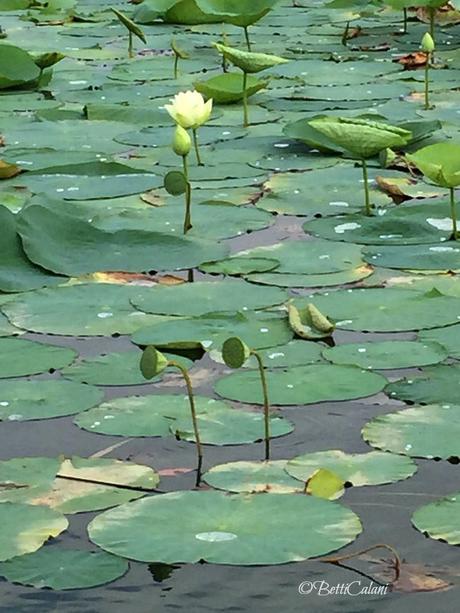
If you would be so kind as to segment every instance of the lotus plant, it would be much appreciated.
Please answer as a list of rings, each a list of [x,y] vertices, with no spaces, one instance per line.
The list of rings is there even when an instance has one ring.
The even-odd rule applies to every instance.
[[[123,13],[112,7],[112,12],[116,15],[120,22],[125,26],[128,31],[128,58],[134,58],[133,41],[133,36],[135,36],[141,40],[145,45],[147,41],[144,34],[141,28],[130,19]]]
[[[458,240],[459,236],[457,220],[455,197],[455,188],[460,186],[460,144],[446,142],[430,145],[419,150],[415,153],[407,156],[408,161],[412,163],[426,176],[437,185],[444,187],[449,189],[450,197],[450,204],[452,224],[452,240]]]
[[[354,119],[324,116],[312,120],[308,123],[313,129],[324,135],[335,144],[340,146],[359,159],[362,164],[366,215],[371,215],[371,211],[367,159],[376,156],[384,149],[404,146],[412,139],[412,133],[405,129],[384,123],[361,119]]]
[[[198,165],[203,165],[200,154],[198,142],[198,128],[205,124],[209,119],[211,115],[213,104],[212,98],[206,101],[200,93],[196,91],[179,92],[171,101],[171,104],[164,107],[175,122],[185,130],[192,129],[195,152]]]
[[[426,53],[425,74],[425,110],[430,110],[429,97],[429,70],[432,57],[435,47],[433,39],[430,33],[426,32],[422,39],[421,43],[421,47],[422,51]]]
[[[164,186],[167,192],[174,196],[178,196],[184,194],[185,198],[185,210],[183,232],[185,234],[192,228],[191,215],[191,187],[189,179],[188,164],[188,157],[191,147],[191,140],[187,131],[179,125],[176,125],[172,146],[174,153],[182,158],[183,167],[183,171],[171,171],[166,174],[164,180]]]
[[[186,368],[179,363],[173,360],[168,360],[165,355],[158,351],[155,346],[149,345],[144,350],[140,362],[140,369],[144,378],[148,380],[152,379],[169,367],[177,368],[180,372],[186,384],[196,447],[197,455],[197,471],[196,486],[199,486],[201,479],[203,456],[202,446],[201,442],[196,413],[196,409],[192,382],[189,374]]]
[[[189,55],[179,47],[176,43],[174,39],[173,39],[171,43],[171,47],[174,55],[174,79],[178,79],[178,67],[179,59],[188,59]]]
[[[248,99],[248,88],[247,86],[248,74],[254,74],[273,67],[280,64],[286,63],[290,60],[273,55],[261,53],[254,53],[247,51],[243,51],[217,43],[213,43],[217,50],[222,54],[224,58],[243,71],[243,109],[244,107],[243,123],[244,127],[249,126]]]
[[[222,347],[222,356],[225,364],[231,368],[236,369],[240,368],[252,355],[257,362],[260,375],[263,396],[264,410],[264,430],[265,452],[265,460],[270,460],[270,407],[267,383],[265,373],[265,369],[261,355],[256,351],[249,348],[239,337],[231,337],[226,340]]]

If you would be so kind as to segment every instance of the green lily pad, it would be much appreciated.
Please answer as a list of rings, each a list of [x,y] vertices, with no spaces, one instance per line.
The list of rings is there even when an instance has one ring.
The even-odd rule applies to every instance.
[[[455,324],[457,325],[449,326],[444,328],[434,329],[422,332],[418,335],[419,341],[426,343],[430,343],[430,342],[439,344],[444,347],[449,357],[460,359],[460,324]]]
[[[139,312],[131,305],[130,300],[138,291],[138,287],[109,284],[100,284],[94,283],[41,290],[18,297],[2,306],[3,311],[14,325],[33,332],[62,335],[89,336],[121,334],[130,334],[139,328],[158,321],[158,317]]]
[[[193,563],[202,560],[212,563],[243,565],[268,565],[301,560],[321,555],[341,547],[354,540],[361,529],[359,518],[350,510],[336,503],[309,496],[282,494],[271,496],[228,494],[210,491],[198,492],[182,492],[178,491],[123,506],[100,515],[91,522],[88,529],[90,539],[106,551],[140,561],[153,561],[165,563],[184,562]],[[184,508],[187,508],[187,523],[176,519],[183,516]],[[172,528],[165,533],[165,522]],[[279,517],[284,520],[280,526]]]
[[[321,361],[321,353],[323,346],[319,343],[300,340],[292,340],[287,344],[260,350],[258,352],[267,368],[273,369],[276,368],[288,368],[292,366],[301,366],[310,363]],[[257,361],[254,356],[250,356],[243,364],[242,368],[257,368]],[[216,350],[210,350],[210,357],[219,363],[224,363],[220,352]]]
[[[243,97],[243,75],[239,73],[225,73],[220,75],[214,76],[204,81],[198,81],[194,83],[195,89],[204,95],[207,99],[212,98],[216,104],[232,104],[241,101]],[[260,79],[250,74],[247,80],[247,87],[246,89],[248,98],[267,86],[268,81]]]
[[[12,338],[4,338],[0,340],[0,378],[17,377],[36,374],[52,370],[56,370],[68,365],[76,358],[77,354],[74,350],[35,342],[29,340]]]
[[[454,297],[446,296],[434,289],[424,293],[419,291],[387,288],[383,289],[351,289],[312,295],[307,298],[308,302],[312,302],[317,308],[329,318],[335,320],[337,328],[362,331],[391,332],[427,329],[455,323],[460,319],[460,300]]]
[[[4,89],[20,85],[37,80],[40,75],[40,70],[29,53],[19,47],[7,44],[2,42],[0,46],[0,61],[1,65],[0,76],[0,89]]]
[[[200,317],[179,319],[175,318],[169,321],[160,321],[156,324],[139,329],[131,338],[134,343],[141,346],[154,345],[161,348],[178,349],[202,348],[207,349],[219,347],[230,335],[236,335],[244,340],[248,345],[255,349],[270,347],[285,343],[292,339],[293,334],[288,325],[286,318],[275,314],[264,314],[244,313],[239,312],[235,314],[208,314]]]
[[[272,270],[279,266],[278,260],[260,257],[242,256],[238,256],[236,255],[220,261],[207,263],[200,265],[200,270],[204,272],[212,274],[235,275],[240,275],[259,272],[264,272]]]
[[[0,246],[0,258],[2,262],[2,266],[0,270],[0,290],[3,292],[15,292],[32,290],[38,288],[48,285],[54,285],[63,281],[63,278],[54,275],[35,265],[27,258],[22,245],[21,240],[16,228],[16,216],[4,206],[0,206],[0,222],[2,229],[2,240]]]
[[[64,380],[40,380],[26,381],[22,380],[0,381],[0,421],[25,421],[43,419],[47,419],[75,414],[96,405],[103,398],[103,394],[98,388]]]
[[[410,407],[401,411],[378,416],[366,424],[362,431],[363,438],[372,446],[383,450],[415,457],[448,459],[460,457],[460,431],[459,406],[434,404],[433,405]]]
[[[108,386],[142,385],[147,383],[139,369],[139,365],[141,354],[137,348],[136,350],[130,351],[116,352],[85,359],[70,366],[62,370],[62,375],[69,379],[93,385]],[[194,363],[185,357],[166,354],[167,359],[173,359],[188,368]],[[167,369],[166,372],[170,372],[174,369]],[[162,379],[158,377],[153,381]]]
[[[126,145],[141,147],[158,147],[169,146],[172,136],[171,128],[167,127],[163,128],[159,127],[151,128],[146,127],[139,131],[126,133],[116,137],[116,142]],[[213,126],[204,126],[200,128],[199,135],[200,144],[207,145],[224,141],[239,139],[246,135],[247,130],[239,127],[229,126],[226,127],[222,126],[217,127]]]
[[[88,431],[117,436],[143,437],[150,436],[154,437],[175,435],[185,440],[194,440],[192,430],[188,397],[184,395],[162,395],[136,396],[115,399],[86,412],[75,419],[76,425]],[[261,412],[233,409],[223,402],[205,396],[195,396],[197,414],[202,444],[225,445],[249,443],[263,439],[263,416]],[[293,427],[290,422],[275,415],[272,419],[272,437],[282,436],[292,431]]]
[[[387,268],[398,269],[446,271],[460,271],[460,247],[455,244],[446,243],[441,245],[437,244],[433,245],[394,246],[368,247],[363,250],[364,257],[370,264]]]
[[[311,478],[318,469],[324,468],[333,472],[345,482],[354,486],[379,485],[407,479],[415,473],[417,469],[416,464],[408,458],[388,453],[376,452],[348,454],[339,450],[327,450],[298,456],[287,462],[285,469],[289,475],[304,482]]]
[[[272,288],[260,288],[243,281],[236,280],[232,282],[219,281],[211,282],[198,282],[169,286],[158,286],[144,290],[139,287],[139,293],[131,299],[131,303],[138,309],[147,313],[162,315],[187,316],[199,316],[208,313],[255,310],[284,303],[288,296],[283,290]]]
[[[285,470],[287,460],[273,460],[271,461],[257,462],[241,461],[222,464],[213,467],[203,475],[203,480],[213,488],[238,493],[294,493],[303,491],[305,485],[287,474]]]
[[[349,165],[337,165],[331,168],[322,168],[312,171],[300,173],[279,173],[272,176],[269,181],[265,183],[266,195],[256,203],[258,207],[268,211],[291,215],[299,215],[311,217],[317,215],[328,216],[346,212],[355,212],[362,208],[362,170]],[[387,195],[377,190],[375,186],[370,183],[371,200],[378,206],[388,205],[392,202]]]
[[[460,544],[460,529],[459,516],[460,492],[456,492],[419,508],[413,514],[411,520],[414,526],[423,533],[434,539],[443,541],[451,545],[456,545]]]
[[[435,403],[457,403],[459,398],[460,386],[460,364],[452,365],[441,365],[429,367],[422,370],[420,375],[403,379],[390,384],[386,389],[386,393],[391,397],[414,403],[428,404]]]
[[[436,364],[447,358],[447,351],[437,342],[393,341],[369,342],[346,344],[324,349],[322,354],[326,359],[335,364],[350,364],[363,368],[376,370],[381,369],[397,369]]]
[[[46,507],[12,503],[0,503],[0,561],[4,561],[36,551],[50,538],[56,537],[68,527],[68,521],[62,514]]]
[[[37,204],[26,208],[21,214],[18,228],[26,253],[31,260],[49,270],[73,276],[101,271],[113,271],[140,272],[150,270],[168,270],[193,267],[203,262],[224,257],[229,250],[226,246],[201,239],[136,230],[104,231],[95,227],[89,223],[50,207],[42,206]]]
[[[364,371],[352,366],[337,366],[316,364],[299,367],[294,367],[286,371],[276,370],[267,372],[267,381],[270,400],[275,405],[299,405],[314,404],[322,402],[341,401],[370,396],[382,390],[385,385],[386,380],[380,375]],[[263,404],[262,392],[260,388],[260,379],[256,371],[234,373],[219,380],[215,385],[215,390],[220,396],[242,402],[257,404]]]
[[[28,554],[0,564],[0,575],[9,581],[18,584],[40,588],[49,588],[55,590],[79,589],[90,588],[109,583],[116,580],[127,572],[129,568],[128,561],[101,551],[89,551],[74,549],[59,549],[55,547],[45,547],[35,553]]]
[[[333,273],[303,275],[290,273],[277,273],[276,270],[272,273],[252,273],[244,276],[245,279],[251,282],[264,285],[271,285],[288,288],[299,288],[330,287],[352,283],[359,281],[368,277],[373,273],[373,268],[365,264],[355,268]]]

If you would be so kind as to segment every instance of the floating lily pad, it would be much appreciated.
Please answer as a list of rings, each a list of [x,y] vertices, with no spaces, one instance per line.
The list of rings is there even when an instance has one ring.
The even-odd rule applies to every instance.
[[[355,268],[334,273],[304,275],[300,274],[282,273],[277,273],[276,270],[272,273],[258,273],[245,275],[245,279],[251,282],[266,285],[273,285],[286,288],[293,287],[311,288],[318,287],[328,287],[356,282],[370,276],[373,272],[373,268],[368,265],[364,264]]]
[[[62,371],[63,376],[67,378],[92,385],[111,386],[140,385],[147,383],[139,368],[139,364],[141,355],[140,351],[137,349],[133,351],[125,351],[117,353],[111,353],[91,358],[87,358],[70,366]],[[170,354],[166,354],[167,359],[173,359],[182,364],[188,369],[194,362],[181,356],[173,356]],[[157,381],[162,377],[157,377]]]
[[[417,509],[412,516],[411,520],[414,526],[420,531],[434,539],[443,541],[451,545],[460,545],[460,525],[459,520],[460,492],[456,492]]]
[[[76,414],[97,404],[103,398],[103,394],[98,388],[69,381],[52,379],[54,380],[34,380],[0,381],[0,420],[9,421],[25,421],[52,418]]]
[[[260,257],[242,256],[234,256],[220,261],[203,264],[199,267],[201,271],[212,274],[235,275],[240,275],[252,273],[270,271],[277,268],[279,264],[278,260]]]
[[[52,547],[45,547],[37,552],[16,558],[0,565],[0,575],[13,583],[30,586],[37,588],[49,588],[55,590],[81,589],[94,587],[112,582],[126,573],[129,567],[128,562],[120,558],[101,551],[90,551]]]
[[[143,272],[150,270],[168,270],[193,267],[203,262],[224,257],[229,250],[226,246],[201,239],[137,230],[104,231],[87,222],[57,210],[55,206],[42,206],[37,204],[28,207],[22,212],[18,227],[26,253],[31,260],[47,269],[62,274],[73,276],[101,271],[110,271]]]
[[[460,271],[460,247],[449,243],[443,243],[445,244],[404,246],[392,246],[368,247],[363,250],[364,257],[370,264],[381,267],[397,269],[447,271]]]
[[[301,560],[321,555],[341,547],[354,540],[361,530],[359,518],[350,510],[336,503],[309,496],[282,494],[275,496],[245,495],[239,494],[230,495],[219,492],[182,492],[178,491],[123,506],[100,515],[91,522],[88,528],[89,538],[100,547],[112,553],[144,562],[153,561],[165,563],[183,562],[193,563],[202,560],[212,563],[242,565],[268,565]],[[187,523],[182,522],[185,507],[187,511]],[[172,528],[165,533],[165,523]]]
[[[283,303],[287,298],[287,294],[280,289],[260,288],[243,281],[236,281],[230,282],[219,281],[213,282],[195,282],[168,287],[159,285],[148,289],[139,288],[139,293],[131,299],[131,303],[140,310],[147,313],[180,316],[199,316],[208,313],[256,310]]]
[[[419,340],[424,343],[431,342],[440,344],[444,347],[450,358],[460,359],[460,324],[455,324],[457,325],[449,326],[444,328],[434,329],[422,332],[418,336]]]
[[[266,372],[270,400],[275,405],[300,405],[313,404],[329,401],[341,401],[370,396],[382,390],[386,381],[382,376],[361,370],[351,366],[337,366],[316,364],[299,367],[294,367],[288,370],[279,370]],[[220,396],[234,400],[248,403],[263,404],[262,394],[258,372],[254,371],[234,373],[219,380],[215,385],[215,390]]]
[[[0,378],[16,377],[36,374],[52,370],[56,370],[68,365],[76,358],[77,354],[74,350],[35,342],[23,339],[9,338],[4,338],[0,340]]]
[[[273,460],[271,461],[257,462],[241,461],[218,465],[213,467],[203,475],[203,480],[214,488],[239,493],[294,493],[303,491],[305,485],[293,478],[285,472],[286,460]]]
[[[249,313],[225,314],[209,314],[201,317],[178,319],[167,321],[160,321],[154,325],[143,328],[134,334],[132,338],[133,342],[141,346],[152,344],[162,348],[176,349],[197,348],[211,349],[221,346],[227,337],[233,334],[243,339],[247,344],[255,349],[270,347],[285,343],[292,339],[293,334],[287,323],[287,319],[274,314],[255,314]]]
[[[388,385],[385,392],[391,397],[414,403],[428,404],[441,402],[452,403],[457,403],[459,398],[460,388],[460,365],[456,364],[452,365],[442,365],[425,368],[419,376],[409,377]]]
[[[288,461],[285,468],[288,474],[304,482],[311,478],[318,469],[324,468],[333,472],[345,482],[354,486],[379,485],[406,479],[413,475],[417,469],[416,464],[408,458],[388,453],[376,452],[357,454],[348,454],[339,450],[327,450],[298,456]]]
[[[430,405],[413,407],[396,412],[378,416],[366,424],[362,431],[363,438],[374,447],[395,453],[416,457],[449,459],[450,458],[460,458],[460,415],[459,406],[434,404]]]
[[[9,559],[36,551],[50,538],[56,537],[68,527],[68,521],[62,514],[46,507],[4,502],[0,506],[0,561],[5,561]]]
[[[323,345],[316,342],[310,342],[303,340],[293,340],[286,344],[260,350],[258,352],[267,368],[273,369],[276,368],[287,368],[293,366],[299,366],[320,361]],[[241,367],[246,368],[257,368],[257,361],[254,356],[250,356]],[[213,359],[219,363],[224,363],[222,357],[221,352],[216,350],[211,350],[210,355]]]
[[[130,334],[139,328],[158,321],[158,317],[141,313],[131,305],[130,300],[138,291],[138,287],[112,284],[99,284],[95,283],[41,290],[21,296],[1,306],[2,310],[14,325],[33,332],[63,335],[89,336],[119,334]]]
[[[54,285],[65,280],[61,277],[56,276],[33,264],[27,257],[24,251],[19,234],[17,233],[16,220],[16,216],[4,206],[0,206],[0,224],[2,228],[2,240],[0,246],[0,257],[2,264],[0,271],[0,290],[4,292],[15,292],[31,290],[48,285]]]
[[[164,436],[176,435],[186,440],[194,440],[191,426],[189,401],[187,395],[162,395],[137,396],[113,399],[79,416],[75,421],[78,426],[88,431],[119,436]],[[206,444],[222,445],[251,443],[263,438],[263,414],[259,411],[249,411],[233,409],[223,402],[205,396],[195,396],[197,415],[199,421],[201,441]],[[272,436],[281,436],[293,431],[292,423],[275,415],[272,419]]]
[[[339,364],[350,364],[369,369],[396,369],[430,365],[441,362],[447,357],[447,353],[441,345],[435,342],[394,341],[369,342],[345,344],[323,350],[323,356],[332,363]]]
[[[460,316],[460,299],[446,296],[435,290],[424,292],[409,290],[387,288],[379,289],[351,289],[312,295],[307,298],[308,302],[312,302],[317,308],[329,318],[335,321],[337,327],[350,330],[384,332],[394,332],[434,328],[459,322]]]

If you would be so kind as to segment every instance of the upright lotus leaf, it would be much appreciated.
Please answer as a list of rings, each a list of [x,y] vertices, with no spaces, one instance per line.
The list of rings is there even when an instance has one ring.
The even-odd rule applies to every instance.
[[[218,43],[213,43],[216,49],[231,63],[242,70],[246,74],[253,74],[273,67],[277,65],[287,63],[289,60],[278,56],[269,54],[244,51]]]
[[[130,19],[123,13],[115,8],[111,8],[112,12],[116,15],[120,22],[127,28],[128,32],[129,41],[128,42],[128,55],[130,58],[134,57],[133,46],[133,35],[140,39],[145,45],[147,42],[144,33],[140,27]]]
[[[416,528],[423,533],[434,539],[446,542],[451,545],[460,545],[460,492],[456,492],[417,509],[412,516],[411,521]]]
[[[427,146],[413,154],[406,156],[408,160],[420,169],[420,171],[436,184],[449,189],[453,233],[452,237],[455,241],[458,237],[457,216],[455,198],[455,188],[460,186],[460,144],[445,142]]]
[[[262,71],[273,67],[277,65],[287,63],[289,60],[273,55],[262,53],[254,53],[250,51],[243,51],[217,43],[212,43],[223,56],[227,60],[237,67],[241,69],[243,73],[243,78],[242,89],[244,113],[243,122],[244,127],[249,126],[248,107],[248,75]]]
[[[249,2],[243,2],[240,0],[195,0],[198,7],[204,12],[211,15],[221,16],[223,22],[245,28],[257,22],[271,10],[280,0],[252,0]]]
[[[307,481],[305,489],[306,493],[317,497],[332,500],[334,500],[342,496],[345,490],[344,487],[344,481],[332,471],[322,468],[318,468]]]
[[[339,117],[329,117],[325,116],[314,119],[310,122],[311,127],[323,134],[333,142],[342,147],[361,160],[363,165],[363,176],[365,195],[365,208],[367,216],[371,214],[367,166],[367,159],[376,155],[384,149],[396,147],[400,148],[406,145],[412,138],[412,133],[402,128],[374,121],[362,119],[354,119]]]
[[[316,308],[314,304],[309,303],[304,307],[297,308],[293,303],[288,303],[288,309],[289,323],[295,334],[301,338],[308,339],[320,339],[330,337],[335,329],[335,324],[333,323]]]
[[[51,67],[61,61],[67,56],[59,52],[46,52],[48,53],[43,53],[34,57],[34,61],[41,71],[47,68]]]
[[[124,575],[130,569],[127,561],[102,551],[89,551],[78,549],[61,548],[54,546],[47,546],[34,553],[21,556],[0,564],[0,575],[13,583],[38,588],[48,588],[54,590],[86,589],[109,583]]]
[[[107,552],[143,562],[180,563],[195,563],[202,560],[217,564],[244,565],[270,565],[303,560],[335,550],[353,541],[362,529],[359,519],[353,512],[337,503],[310,496],[283,494],[275,495],[228,494],[214,491],[177,491],[121,506],[96,517],[88,526],[89,539]]]
[[[206,80],[193,82],[195,89],[207,98],[212,98],[216,104],[232,104],[241,101],[244,96],[243,86],[244,76],[239,73],[228,73],[213,76]],[[246,93],[248,98],[268,86],[268,79],[260,80],[252,75],[247,75]]]
[[[173,38],[171,42],[171,47],[173,51],[174,55],[174,78],[177,79],[178,77],[178,64],[180,59],[187,59],[189,58],[189,54],[187,53],[182,49],[178,46],[174,38]]]
[[[29,53],[19,47],[3,43],[0,43],[0,90],[17,86],[36,81],[40,75],[40,70],[33,58]]]
[[[9,559],[36,551],[50,538],[56,537],[68,527],[68,521],[62,514],[43,506],[34,506],[26,504],[4,502],[0,504],[0,561],[5,561]]]

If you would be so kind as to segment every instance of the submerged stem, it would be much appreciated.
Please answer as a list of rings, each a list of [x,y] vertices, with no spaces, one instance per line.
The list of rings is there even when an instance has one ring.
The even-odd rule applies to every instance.
[[[455,192],[453,187],[451,187],[450,190],[450,199],[451,215],[453,227],[453,233],[452,237],[453,241],[458,239],[457,220],[456,209],[455,196]]]
[[[249,37],[248,28],[246,25],[244,28],[245,39],[248,51],[251,52],[251,43]]]
[[[181,372],[186,384],[190,407],[195,440],[198,460],[197,467],[197,473],[196,486],[200,486],[203,455],[201,442],[196,414],[195,400],[194,399],[192,382],[189,374],[186,368],[179,363],[174,361],[169,361],[168,365],[176,368]]]
[[[243,126],[248,128],[249,124],[249,116],[248,105],[247,84],[247,73],[243,71],[243,99],[244,115]]]
[[[186,180],[185,203],[185,211],[183,233],[185,234],[192,228],[191,217],[191,189],[189,180],[188,165],[187,156],[183,156],[183,172]]]
[[[270,458],[270,406],[269,401],[268,390],[265,373],[264,366],[261,356],[255,351],[251,351],[251,353],[255,358],[258,364],[259,371],[260,375],[263,394],[264,410],[264,430],[265,452],[265,459],[267,462]]]
[[[371,215],[370,195],[369,193],[368,176],[367,163],[365,159],[362,160],[363,180],[364,184],[365,202],[365,214],[369,216]]]
[[[193,129],[192,132],[193,136],[193,140],[196,157],[197,163],[200,167],[204,165],[202,162],[199,147],[197,133],[197,129]]]
[[[129,58],[133,58],[134,57],[133,46],[133,35],[131,31],[129,31],[128,34],[128,56]]]

